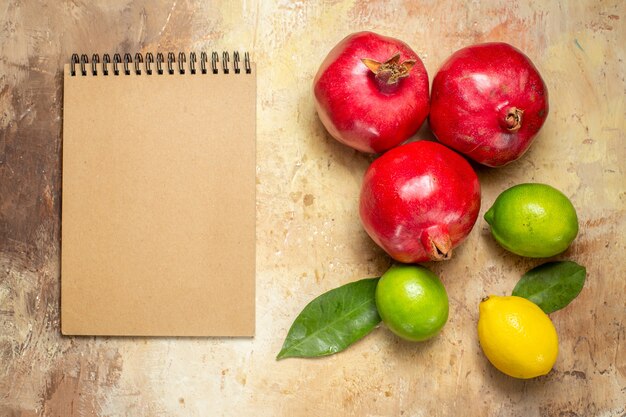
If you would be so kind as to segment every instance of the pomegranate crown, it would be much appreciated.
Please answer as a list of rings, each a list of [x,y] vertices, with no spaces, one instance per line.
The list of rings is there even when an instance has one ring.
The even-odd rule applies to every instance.
[[[360,59],[366,67],[375,74],[377,80],[381,81],[389,85],[397,84],[400,79],[403,78],[408,77],[411,70],[415,64],[417,60],[406,60],[400,63],[400,53],[398,52],[384,62],[379,62],[369,58]]]

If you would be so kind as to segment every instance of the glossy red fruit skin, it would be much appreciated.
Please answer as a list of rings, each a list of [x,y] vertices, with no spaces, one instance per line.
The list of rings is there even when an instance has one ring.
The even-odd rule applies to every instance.
[[[399,40],[369,32],[360,32],[348,36],[332,49],[321,65],[314,80],[315,105],[320,119],[330,134],[339,141],[357,150],[370,153],[380,153],[400,144],[416,133],[427,117],[429,109],[429,84],[427,72],[422,62],[414,51],[405,43]],[[400,52],[400,61],[415,60],[415,64],[409,73],[408,77],[400,79],[394,91],[383,91],[373,74],[360,59],[367,58],[383,62]]]
[[[362,185],[359,208],[362,225],[371,238],[395,260],[405,263],[413,263],[434,260],[444,260],[450,258],[452,249],[456,247],[467,237],[476,221],[480,207],[480,185],[476,174],[468,162],[460,155],[439,143],[427,141],[420,141],[405,144],[390,150],[375,160],[366,171]]]
[[[432,86],[431,109],[429,120],[431,129],[439,141],[478,162],[489,167],[499,167],[518,159],[527,151],[536,135],[544,123],[549,111],[547,88],[537,69],[526,55],[507,43],[484,43],[463,48],[449,57],[436,74]],[[523,111],[519,125],[508,124],[506,119],[510,109],[519,109]]]

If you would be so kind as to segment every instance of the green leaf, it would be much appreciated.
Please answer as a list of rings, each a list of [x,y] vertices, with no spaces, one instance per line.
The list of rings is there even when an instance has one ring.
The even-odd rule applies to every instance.
[[[586,268],[571,261],[560,261],[556,262],[549,262],[532,269],[522,276],[520,280],[514,288],[512,295],[522,297],[528,299],[536,304],[547,314],[551,313],[565,307],[579,294],[583,287],[586,275]]]
[[[379,278],[368,278],[344,285],[329,291],[317,297],[306,306],[292,324],[282,348],[276,359],[292,357],[316,357],[334,354],[343,350],[369,333],[381,320],[375,304],[375,290]]]

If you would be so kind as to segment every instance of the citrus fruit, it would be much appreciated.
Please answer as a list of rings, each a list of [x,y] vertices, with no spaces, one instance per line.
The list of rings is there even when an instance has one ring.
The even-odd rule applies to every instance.
[[[491,227],[492,235],[504,248],[518,255],[537,258],[554,256],[566,250],[578,233],[578,219],[575,209],[569,199],[558,190],[546,184],[531,183],[517,185],[506,190],[499,195],[490,209],[485,213],[484,218]]]
[[[481,347],[487,358],[498,370],[512,377],[527,379],[547,374],[552,368],[556,360],[558,352],[558,337],[552,321],[536,304],[524,298],[515,296],[495,296],[491,295],[480,303],[479,308],[478,335]]]
[[[393,266],[382,276],[378,283],[375,296],[378,312],[383,321],[392,332],[404,339],[412,341],[423,341],[436,335],[447,321],[449,307],[447,294],[445,288],[437,275],[422,266],[401,264]]]

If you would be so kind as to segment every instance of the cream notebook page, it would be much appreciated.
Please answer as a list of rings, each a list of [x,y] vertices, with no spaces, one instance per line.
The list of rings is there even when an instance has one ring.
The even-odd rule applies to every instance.
[[[174,70],[170,75],[165,62],[163,74],[158,74],[154,62],[149,76],[144,63],[130,64],[126,75],[122,62],[117,65],[120,75],[114,75],[112,63],[108,65],[109,75],[103,75],[103,64],[65,65],[64,76],[62,215],[62,278],[61,310],[62,333],[70,335],[220,336],[253,336],[255,325],[255,135],[256,69],[252,64],[248,74],[243,67],[236,74],[232,66],[227,74],[220,64],[217,75],[210,69],[203,75],[198,66],[194,75],[186,63],[179,70],[178,63],[171,65]]]

